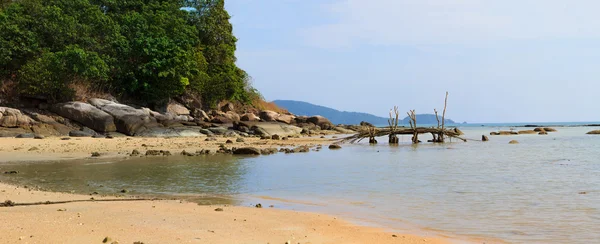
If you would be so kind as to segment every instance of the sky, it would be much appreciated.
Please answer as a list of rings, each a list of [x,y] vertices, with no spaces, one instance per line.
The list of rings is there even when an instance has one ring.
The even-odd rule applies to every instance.
[[[397,105],[402,112],[414,109],[419,113],[433,113],[434,108],[443,110],[445,91],[449,92],[447,117],[460,122],[537,122],[600,121],[600,15],[596,14],[600,6],[600,1],[594,0],[565,1],[561,0],[368,0],[227,0],[226,4],[238,40],[236,53],[239,66],[252,76],[254,85],[267,100],[283,99],[304,101],[345,111],[365,112],[386,117],[389,109]]]

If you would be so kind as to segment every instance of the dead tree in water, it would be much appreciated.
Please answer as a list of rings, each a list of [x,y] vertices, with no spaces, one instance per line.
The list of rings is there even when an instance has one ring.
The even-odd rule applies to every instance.
[[[398,128],[398,118],[397,107],[395,107],[393,111],[396,112],[395,119],[392,115],[392,110],[390,113],[390,119],[388,120],[389,128],[381,128],[369,127],[358,132],[358,134],[341,139],[342,142],[349,142],[351,143],[358,142],[365,138],[374,139],[375,137],[388,136],[390,139],[390,143],[398,143],[397,139],[397,135],[412,135],[411,141],[415,144],[419,143],[418,134],[429,133],[433,135],[433,140],[430,142],[437,142],[441,143],[445,141],[446,138],[455,138],[466,142],[467,140],[460,137],[463,134],[457,128],[446,130],[445,125],[445,116],[447,105],[448,91],[446,94],[444,108],[442,115],[442,120],[440,121],[437,110],[435,108],[434,110],[438,124],[437,128],[433,127],[426,128],[422,127],[417,127],[416,114],[415,110],[411,110],[407,113],[409,119],[410,128]],[[391,139],[396,137],[396,140]]]
[[[369,144],[376,144],[378,143],[376,139],[375,138],[377,130],[374,126],[370,125],[372,126],[364,126],[363,129],[364,130],[369,134]]]
[[[408,116],[410,120],[409,122],[410,126],[413,131],[413,135],[411,139],[411,141],[415,144],[419,143],[418,136],[417,125],[416,114],[415,110],[410,110],[410,112],[407,112]]]
[[[388,120],[389,127],[392,132],[393,132],[397,131],[398,127],[399,118],[399,114],[398,107],[396,106],[394,106],[393,110],[390,110],[389,114],[390,118]],[[390,133],[392,134],[389,134],[389,144],[397,144],[399,143],[399,139],[394,133]],[[395,117],[394,117],[392,113],[396,114],[395,115]]]

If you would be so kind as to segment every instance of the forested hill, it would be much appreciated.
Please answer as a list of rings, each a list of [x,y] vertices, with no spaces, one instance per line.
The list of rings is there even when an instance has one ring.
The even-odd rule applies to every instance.
[[[153,103],[184,95],[202,101],[204,106],[214,105],[222,99],[247,103],[260,96],[249,84],[249,76],[235,64],[236,39],[232,32],[232,26],[229,21],[230,17],[224,7],[224,0],[130,0],[126,1],[110,0],[0,0],[0,98],[15,94],[21,97],[33,97],[53,102],[71,100],[90,92],[102,92],[146,103]]]
[[[280,107],[285,109],[294,114],[299,115],[305,115],[309,116],[316,115],[320,115],[330,119],[331,122],[335,124],[360,124],[360,122],[365,121],[375,125],[382,126],[388,124],[388,118],[381,117],[366,113],[341,111],[330,108],[301,101],[285,100],[276,100],[272,102]],[[417,124],[430,125],[437,124],[437,120],[434,114],[417,114]],[[408,125],[410,120],[407,115],[401,122],[404,125]],[[456,122],[449,119],[445,119],[447,124],[452,124]]]

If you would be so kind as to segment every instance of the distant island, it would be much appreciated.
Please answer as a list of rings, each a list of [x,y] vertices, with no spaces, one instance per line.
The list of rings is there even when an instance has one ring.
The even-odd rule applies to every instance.
[[[341,111],[331,108],[301,101],[287,100],[275,100],[274,103],[278,106],[285,109],[294,114],[299,115],[304,115],[308,116],[319,115],[326,117],[334,124],[360,124],[360,122],[365,121],[375,125],[387,125],[388,121],[388,118],[381,117],[371,114],[359,112],[353,112]],[[422,125],[424,124],[428,125],[435,124],[437,125],[437,120],[435,114],[417,114],[417,123]],[[407,115],[406,117],[400,121],[404,125],[408,125],[410,120]],[[445,123],[448,124],[455,124],[455,121],[446,118]]]

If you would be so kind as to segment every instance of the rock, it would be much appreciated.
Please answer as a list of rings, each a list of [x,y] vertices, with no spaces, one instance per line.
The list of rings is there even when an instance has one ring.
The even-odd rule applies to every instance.
[[[221,212],[224,211],[223,208],[217,208],[213,211]]]
[[[548,135],[548,132],[545,131],[541,131],[537,134],[540,135]]]
[[[170,101],[167,105],[165,109],[165,113],[166,113],[174,115],[190,115],[190,111],[184,106],[181,104],[174,101]]]
[[[20,134],[15,137],[16,138],[34,138],[35,136],[35,134],[31,133],[22,133],[24,134]]]
[[[136,132],[136,136],[145,137],[163,138],[174,137],[205,137],[206,135],[201,133],[199,130],[191,128],[181,127],[175,128],[153,127],[155,128],[150,128],[137,133]]]
[[[240,121],[240,115],[239,115],[236,113],[232,111],[226,112],[224,116],[228,119],[233,122],[238,121]]]
[[[490,132],[490,135],[501,135],[497,132]]]
[[[262,155],[269,155],[277,153],[279,151],[275,148],[264,148],[266,149],[261,149],[260,151]]]
[[[137,131],[147,128],[152,128],[157,126],[156,120],[146,111],[142,109],[137,109],[127,105],[121,104],[106,100],[94,98],[89,100],[90,103],[98,108],[114,117],[114,121],[116,126],[117,131],[125,134],[131,136],[135,135]]]
[[[228,124],[233,122],[233,121],[225,116],[217,115],[219,116],[214,116],[210,121],[211,123],[220,124]]]
[[[225,143],[228,144],[233,144],[233,141],[228,139]]]
[[[517,134],[537,134],[537,132],[533,130],[522,130],[517,132],[519,133]]]
[[[300,134],[302,129],[296,126],[292,125],[288,125],[283,123],[277,122],[240,122],[240,125],[246,126],[257,135],[274,135],[276,134],[280,136],[284,136]]]
[[[29,116],[22,114],[20,110],[11,108],[4,107],[0,107],[0,127],[12,128],[28,126],[35,122],[34,121],[34,120],[29,117]]]
[[[171,152],[170,151],[156,150],[147,150],[145,154],[147,156],[170,156],[171,154]]]
[[[241,122],[242,121],[251,121],[251,122],[255,121],[259,121],[260,119],[259,117],[252,113],[246,113],[244,114],[240,117]]]
[[[238,138],[237,137],[236,142],[241,143],[241,142],[245,142],[244,138],[240,138],[242,137]]]
[[[194,115],[194,117],[203,121],[210,121],[210,118],[206,112],[202,110],[198,109],[194,109],[193,117]]]
[[[512,140],[508,143],[511,144],[518,144],[519,142],[515,140]]]
[[[63,103],[57,104],[51,107],[51,111],[61,116],[80,123],[96,131],[105,132],[111,132],[116,131],[116,126],[114,122],[114,118],[109,114],[89,104],[80,102],[69,102],[67,103]]]
[[[234,111],[234,105],[231,103],[229,102],[225,104],[226,105],[221,106],[220,110],[225,113]]]
[[[139,156],[140,154],[140,152],[136,149],[134,149],[130,154],[130,156],[133,156],[131,157],[135,156]]]
[[[209,137],[204,140],[206,141],[216,141],[218,140],[214,137]]]
[[[306,146],[299,146],[291,150],[291,152],[296,153],[305,153],[310,151],[310,148]]]
[[[485,141],[483,142],[488,141],[489,141],[489,138],[487,136],[483,135],[482,136],[482,141]]]
[[[207,129],[202,129],[198,130],[201,131],[199,132],[208,136],[213,136],[214,134],[213,132]]]
[[[32,147],[27,151],[36,151],[40,149],[37,147]]]
[[[70,133],[69,131],[69,136],[72,137],[92,137],[93,135],[87,132],[83,131],[71,131]]]
[[[208,130],[215,134],[220,135],[221,135],[225,134],[228,130],[227,128],[221,127],[210,127],[212,128],[208,128]]]
[[[262,204],[259,203],[254,206],[257,208],[262,208]]]
[[[113,240],[109,237],[105,237],[102,242],[104,243],[108,243],[109,242]]]
[[[45,139],[45,136],[41,135],[35,134],[34,139]]]
[[[340,145],[336,144],[330,144],[328,148],[333,150],[334,149],[341,149],[342,147]]]
[[[262,152],[258,149],[253,147],[244,147],[242,148],[238,148],[234,150],[233,149],[233,154],[238,155],[260,155],[261,153]]]
[[[259,138],[262,140],[268,140],[272,139],[272,136],[266,135],[264,135]]]
[[[538,127],[533,130],[537,132],[545,131],[544,128]]]
[[[98,157],[102,155],[98,152],[92,152],[91,155],[91,157]]]
[[[271,138],[273,140],[280,140],[281,139],[279,135],[275,134],[276,135],[272,135]]]
[[[4,174],[17,174],[20,172],[16,171],[5,171]]]
[[[497,132],[491,132],[490,135],[517,135],[520,133],[513,131],[501,131]]]
[[[334,127],[334,125],[326,118],[322,116],[316,115],[317,116],[312,116],[307,119],[307,122],[314,124],[320,127],[321,129],[326,130],[333,129]]]
[[[600,134],[600,130],[594,130],[589,132],[585,133],[587,134],[592,135],[599,135]]]
[[[374,127],[373,124],[370,123],[365,121],[361,121],[360,124],[360,126],[363,126]]]
[[[238,133],[234,131],[229,130],[227,131],[222,135],[225,137],[238,137],[239,135]]]
[[[545,127],[542,129],[547,132],[556,132],[557,130],[553,128]]]
[[[195,154],[188,152],[184,150],[181,152],[181,155],[186,156],[195,156]]]
[[[295,116],[291,115],[284,114],[280,115],[275,119],[278,123],[279,122],[287,124],[291,124],[295,122]]]
[[[279,114],[273,111],[268,110],[264,110],[259,113],[259,115],[260,119],[267,122],[275,122]]]

